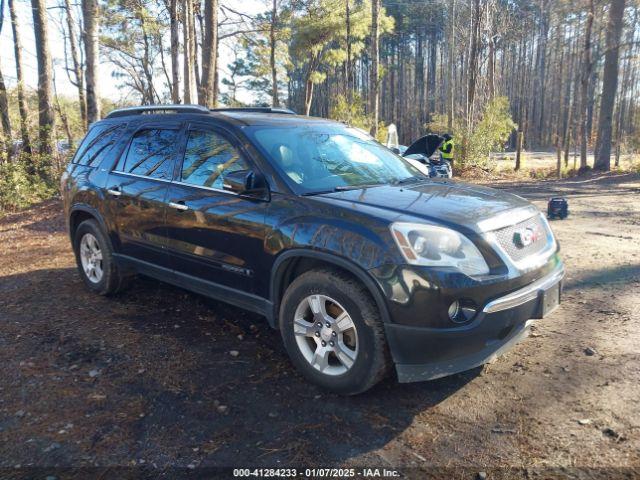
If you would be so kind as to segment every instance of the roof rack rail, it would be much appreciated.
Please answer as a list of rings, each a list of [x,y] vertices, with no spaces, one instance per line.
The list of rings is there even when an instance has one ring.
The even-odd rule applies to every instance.
[[[236,112],[259,113],[274,113],[296,115],[296,112],[290,109],[277,107],[222,107],[210,109],[213,112],[218,112],[222,113],[227,112]]]
[[[201,105],[183,104],[169,104],[165,105],[147,105],[135,107],[129,107],[113,110],[104,118],[113,118],[134,115],[140,115],[145,113],[160,112],[191,113],[210,113],[210,110],[206,107]]]

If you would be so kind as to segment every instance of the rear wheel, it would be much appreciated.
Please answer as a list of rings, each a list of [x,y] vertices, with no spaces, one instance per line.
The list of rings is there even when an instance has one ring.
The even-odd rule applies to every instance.
[[[350,395],[360,393],[370,388],[383,378],[388,369],[389,361],[380,314],[368,291],[356,280],[338,271],[328,270],[313,270],[303,274],[290,285],[283,298],[280,313],[280,327],[285,346],[293,363],[306,378],[322,387],[337,393]]]
[[[101,295],[109,295],[119,292],[129,284],[130,277],[124,275],[113,260],[111,245],[96,220],[86,220],[79,225],[75,232],[73,245],[79,272],[86,286],[92,291]]]

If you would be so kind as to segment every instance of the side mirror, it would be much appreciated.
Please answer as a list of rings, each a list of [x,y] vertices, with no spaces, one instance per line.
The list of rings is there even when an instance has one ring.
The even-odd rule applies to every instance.
[[[241,195],[249,196],[265,200],[269,198],[269,190],[266,180],[262,174],[251,170],[238,170],[225,174],[223,181],[223,189]]]

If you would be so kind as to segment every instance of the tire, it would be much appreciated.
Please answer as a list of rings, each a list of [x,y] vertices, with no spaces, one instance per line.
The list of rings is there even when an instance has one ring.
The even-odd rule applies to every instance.
[[[343,395],[355,395],[368,390],[385,377],[391,364],[379,310],[366,288],[355,279],[339,271],[328,269],[308,271],[295,279],[286,291],[281,302],[279,325],[284,344],[292,362],[305,378],[325,389]],[[318,320],[325,318],[325,324],[320,328]]]
[[[73,244],[76,261],[80,275],[89,290],[100,295],[112,295],[124,290],[129,284],[132,277],[123,274],[118,268],[112,256],[113,252],[111,244],[97,222],[93,220],[85,220],[78,227],[74,235]],[[88,259],[90,253],[92,258]],[[90,270],[92,265],[94,269]]]

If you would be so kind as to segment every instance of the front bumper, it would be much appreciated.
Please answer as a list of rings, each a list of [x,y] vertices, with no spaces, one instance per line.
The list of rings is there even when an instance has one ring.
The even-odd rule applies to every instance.
[[[507,295],[495,299],[487,303],[470,324],[463,327],[445,329],[410,326],[390,323],[385,325],[387,338],[395,361],[399,382],[409,382],[429,380],[450,375],[474,368],[490,361],[502,354],[528,335],[532,319],[539,319],[551,313],[550,306],[556,306],[555,302],[549,304],[548,300],[550,293],[545,296],[545,292],[561,292],[564,273],[563,265],[559,263],[553,271],[538,280]]]

